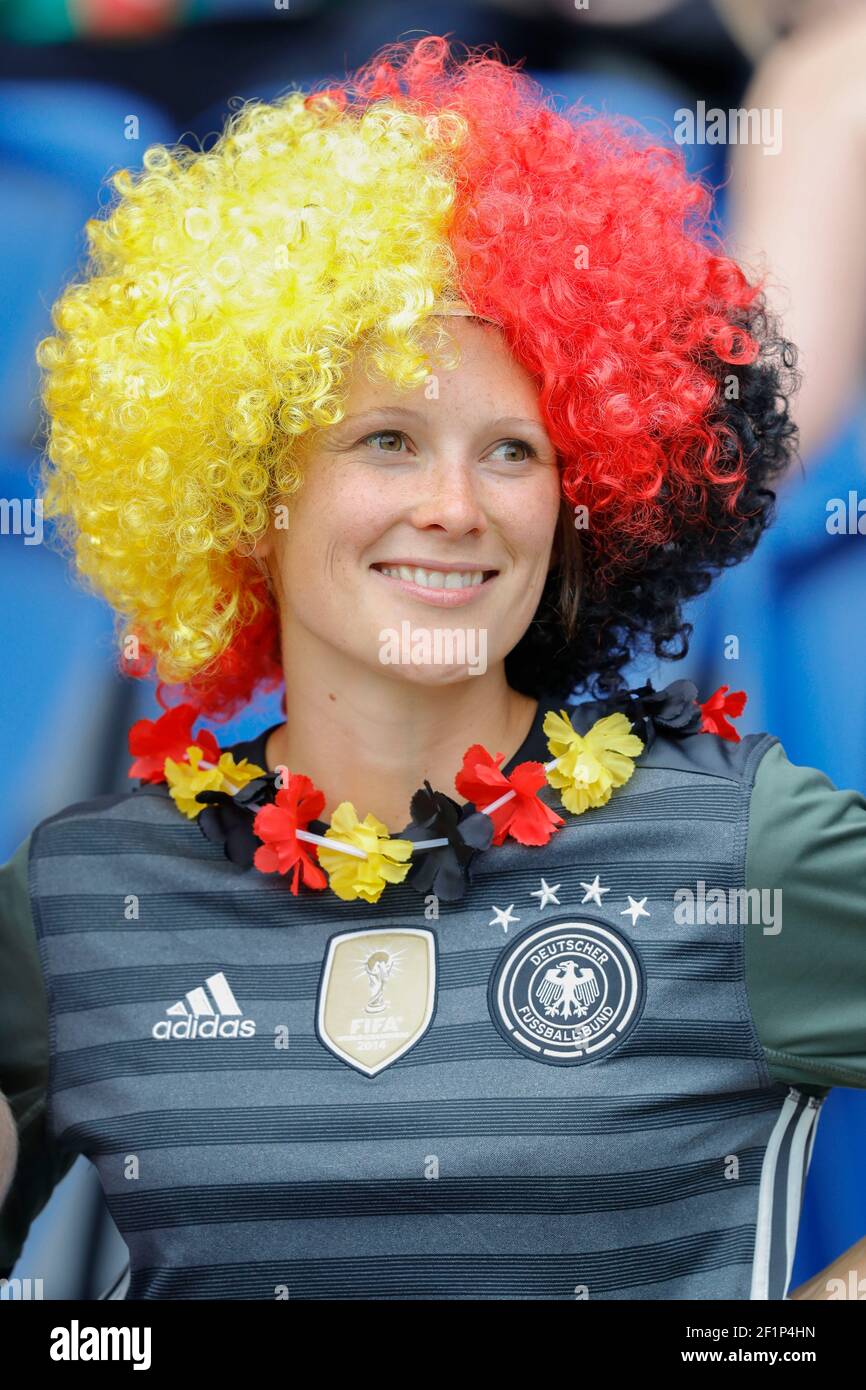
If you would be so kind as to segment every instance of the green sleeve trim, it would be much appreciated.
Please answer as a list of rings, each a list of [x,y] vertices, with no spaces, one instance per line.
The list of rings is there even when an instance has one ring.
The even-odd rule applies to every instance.
[[[765,1052],[771,1064],[771,1070],[775,1078],[797,1084],[821,1085],[821,1079],[828,1090],[832,1084],[848,1086],[856,1088],[864,1085],[863,1075],[844,1067],[838,1067],[826,1062],[812,1063],[806,1058],[783,1052],[768,1047]]]
[[[788,1083],[866,1088],[866,799],[854,790],[839,790],[823,772],[790,763],[781,744],[772,745],[760,762],[751,795],[745,887],[778,894],[771,900],[782,913],[770,932],[753,917],[744,928],[747,989],[757,1032],[774,1079]]]

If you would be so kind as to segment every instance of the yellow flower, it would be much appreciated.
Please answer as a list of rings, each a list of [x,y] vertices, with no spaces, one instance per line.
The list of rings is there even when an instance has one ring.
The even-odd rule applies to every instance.
[[[265,770],[245,759],[237,764],[230,753],[223,753],[216,767],[199,768],[204,755],[203,750],[194,745],[187,749],[188,763],[179,763],[170,758],[165,759],[164,769],[171,796],[180,810],[190,819],[196,818],[204,808],[204,804],[197,801],[198,793],[208,790],[236,791],[258,776],[265,775]]]
[[[361,859],[338,850],[318,846],[318,861],[329,875],[329,884],[334,893],[343,900],[362,898],[371,903],[378,901],[386,884],[403,882],[411,866],[410,859],[413,847],[411,841],[389,838],[388,827],[369,812],[361,823],[352,804],[346,800],[335,809],[325,836],[354,845],[365,851],[367,858]]]
[[[205,807],[195,799],[198,792],[208,790],[220,790],[223,782],[223,776],[218,767],[199,769],[199,764],[204,755],[201,749],[196,746],[190,746],[187,750],[188,763],[178,763],[169,757],[165,759],[164,769],[171,796],[180,810],[190,819],[194,819]]]
[[[221,755],[217,766],[224,780],[219,789],[226,789],[224,784],[229,783],[235,790],[239,790],[257,777],[268,775],[265,770],[243,758],[240,763],[236,763],[231,753],[226,752]]]
[[[543,727],[551,754],[560,761],[546,773],[549,784],[560,791],[562,803],[573,814],[580,814],[590,807],[601,806],[609,800],[612,788],[623,785],[633,774],[635,757],[643,751],[644,743],[630,731],[632,726],[623,713],[618,712],[597,720],[584,736],[575,731],[565,710],[558,715],[551,711],[546,714]]]

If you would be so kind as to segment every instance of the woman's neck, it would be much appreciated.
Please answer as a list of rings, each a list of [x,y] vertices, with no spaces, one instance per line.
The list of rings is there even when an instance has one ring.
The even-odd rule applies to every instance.
[[[410,796],[427,780],[436,789],[461,801],[453,785],[467,747],[481,742],[491,754],[503,753],[507,762],[526,738],[536,713],[537,701],[508,687],[503,665],[452,684],[428,685],[356,667],[344,672],[318,664],[302,669],[297,662],[287,684],[287,721],[270,735],[265,752],[269,771],[281,765],[310,777],[326,796],[321,818],[327,821],[340,801],[351,801],[361,819],[370,811],[397,834],[408,821]]]

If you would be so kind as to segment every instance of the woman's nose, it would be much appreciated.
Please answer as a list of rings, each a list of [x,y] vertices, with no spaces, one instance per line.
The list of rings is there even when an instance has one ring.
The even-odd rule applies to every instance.
[[[418,496],[411,510],[410,519],[419,530],[437,526],[446,531],[458,535],[473,531],[481,533],[487,529],[487,521],[476,480],[469,464],[452,456],[435,462],[420,475]]]

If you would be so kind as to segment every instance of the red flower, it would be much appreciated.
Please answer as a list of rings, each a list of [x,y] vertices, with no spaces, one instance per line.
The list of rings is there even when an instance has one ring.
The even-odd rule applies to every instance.
[[[327,876],[317,863],[317,850],[314,845],[297,839],[297,830],[306,828],[310,821],[317,818],[324,807],[324,793],[305,775],[289,774],[288,787],[278,790],[274,804],[263,807],[256,815],[253,826],[255,833],[265,843],[255,852],[254,865],[261,871],[285,874],[292,870],[291,891],[297,896],[299,881],[312,888],[323,889],[327,886]]]
[[[747,700],[747,694],[743,691],[727,693],[730,688],[726,685],[722,685],[704,702],[700,706],[702,713],[701,732],[705,732],[715,734],[730,741],[740,741],[740,735],[726,717],[736,718],[741,715]]]
[[[501,845],[508,834],[523,845],[542,845],[547,843],[555,829],[564,824],[563,819],[537,796],[546,779],[543,763],[529,761],[519,764],[508,777],[499,770],[505,755],[499,753],[494,759],[482,745],[476,743],[464,753],[463,766],[455,778],[455,786],[459,794],[481,811],[508,791],[513,790],[516,794],[496,810],[488,813],[494,825],[493,845]]]
[[[192,725],[199,712],[191,704],[181,704],[170,709],[155,721],[140,719],[130,728],[128,738],[129,752],[136,758],[127,775],[149,782],[160,782],[164,780],[164,763],[168,756],[176,762],[187,762],[187,747],[194,745],[202,749],[206,761],[219,762],[220,750],[213,734],[206,730],[201,730],[194,736],[192,732]]]

